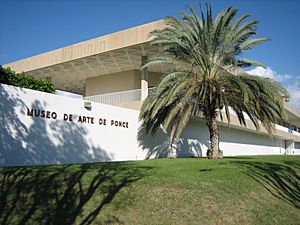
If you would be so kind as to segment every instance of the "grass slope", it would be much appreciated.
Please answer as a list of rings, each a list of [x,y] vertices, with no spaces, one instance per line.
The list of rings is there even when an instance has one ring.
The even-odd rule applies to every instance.
[[[58,224],[136,224],[140,225],[161,224],[257,224],[300,224],[300,156],[266,156],[255,157],[226,158],[221,160],[211,161],[204,159],[163,159],[131,162],[44,166],[26,167],[0,167],[0,224]]]

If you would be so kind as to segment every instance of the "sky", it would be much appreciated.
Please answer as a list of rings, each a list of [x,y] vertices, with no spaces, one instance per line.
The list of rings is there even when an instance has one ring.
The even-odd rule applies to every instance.
[[[192,0],[78,0],[0,0],[0,65],[4,64],[86,40],[135,26],[161,19],[167,16],[178,16],[178,11],[186,11],[188,3],[198,7],[199,1]],[[239,15],[249,13],[251,18],[259,21],[257,37],[267,37],[271,40],[245,54],[245,57],[257,60],[263,63],[267,68],[252,68],[250,73],[262,76],[270,77],[280,82],[287,87],[291,95],[291,105],[300,110],[300,12],[300,0],[210,0],[215,15],[225,7],[230,6],[239,9]]]

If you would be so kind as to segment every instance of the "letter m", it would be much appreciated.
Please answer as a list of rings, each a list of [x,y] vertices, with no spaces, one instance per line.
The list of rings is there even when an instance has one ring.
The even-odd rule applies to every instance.
[[[27,116],[33,116],[33,109],[31,109],[27,108]]]

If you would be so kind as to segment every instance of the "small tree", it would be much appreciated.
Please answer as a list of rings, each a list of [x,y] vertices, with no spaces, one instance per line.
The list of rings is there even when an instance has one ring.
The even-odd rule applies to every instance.
[[[241,57],[244,52],[268,40],[264,38],[251,38],[256,32],[257,21],[253,20],[245,22],[249,15],[243,15],[234,20],[238,11],[231,7],[224,9],[213,20],[211,5],[206,3],[206,12],[203,11],[200,4],[200,18],[192,6],[189,6],[190,14],[181,11],[182,18],[169,17],[165,19],[167,27],[161,30],[152,31],[152,45],[160,46],[160,52],[149,60],[142,68],[159,64],[168,64],[173,68],[166,72],[156,91],[148,97],[141,108],[140,117],[143,126],[147,132],[155,133],[162,124],[164,128],[175,127],[171,131],[176,133],[177,139],[192,116],[201,116],[205,118],[210,135],[210,147],[208,151],[208,159],[222,158],[222,153],[219,148],[219,135],[217,119],[225,116],[230,124],[230,108],[235,112],[241,125],[246,126],[245,114],[249,117],[258,130],[262,124],[270,134],[274,128],[274,123],[285,118],[282,96],[288,95],[286,89],[273,80],[247,74],[243,69],[252,66],[262,66],[259,62]],[[170,143],[174,142],[171,137]]]
[[[13,71],[9,68],[2,68],[1,66],[0,71],[0,83],[26,88],[45,92],[53,93],[55,92],[55,88],[51,81],[47,80],[39,80],[31,76],[24,73],[17,73]]]

